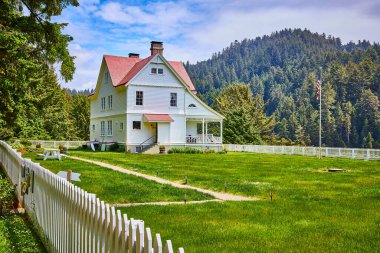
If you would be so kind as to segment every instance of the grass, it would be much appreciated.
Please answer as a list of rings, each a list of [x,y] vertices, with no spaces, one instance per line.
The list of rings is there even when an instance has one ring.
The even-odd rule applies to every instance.
[[[158,172],[160,177],[174,181],[179,181],[188,176],[188,184],[221,192],[225,190],[225,183],[227,183],[227,192],[247,196],[256,196],[267,200],[271,190],[276,197],[287,197],[307,193],[308,198],[328,198],[341,190],[351,191],[358,184],[374,184],[379,181],[380,162],[330,158],[320,160],[314,157],[310,157],[279,155],[272,155],[245,153],[211,154],[182,154],[160,155],[129,154],[109,152],[94,152],[72,151],[71,155],[105,162],[154,176]],[[343,173],[326,173],[327,168],[342,168],[348,170]],[[355,182],[358,180],[365,180],[362,182]]]
[[[248,153],[208,154],[193,155],[187,154],[159,155],[150,155],[75,151],[70,154],[87,158],[105,161],[112,164],[150,174],[155,174],[158,170],[161,177],[176,181],[188,176],[189,184],[223,192],[225,179],[227,182],[227,191],[232,193],[259,197],[261,201],[249,202],[235,202],[209,203],[198,205],[166,206],[142,206],[122,208],[130,217],[144,220],[146,225],[166,238],[170,238],[175,247],[183,246],[187,252],[342,252],[380,252],[380,162],[329,158],[319,160],[313,157],[255,154]],[[344,168],[345,172],[330,173],[325,171],[329,168]],[[273,201],[268,197],[273,192]]]
[[[24,214],[12,214],[7,212],[7,213],[0,214],[0,253],[12,253],[16,252],[23,253],[46,252],[46,251],[39,238],[38,238],[31,225]],[[0,180],[7,180],[4,172],[0,166]],[[0,196],[4,196],[5,192],[0,189]]]
[[[74,184],[91,193],[95,194],[102,200],[110,204],[119,203],[151,202],[164,201],[183,201],[185,192],[188,200],[196,200],[211,199],[211,196],[192,190],[179,189],[168,185],[163,185],[135,176],[125,174],[96,165],[76,160],[65,158],[61,161],[48,159],[44,161],[35,153],[24,153],[23,157],[32,159],[32,160],[41,164],[44,168],[48,169],[54,173],[61,171],[71,170],[76,173],[81,173],[80,182],[73,181]]]
[[[0,216],[0,253],[12,253],[16,252],[21,253],[29,253],[46,252],[42,244],[39,239],[34,233],[32,227],[26,219],[25,215],[17,214],[10,215],[6,215]]]

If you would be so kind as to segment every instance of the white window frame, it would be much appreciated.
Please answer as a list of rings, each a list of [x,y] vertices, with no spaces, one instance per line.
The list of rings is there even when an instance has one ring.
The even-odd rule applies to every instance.
[[[107,123],[107,136],[112,136],[113,134],[113,122],[112,120],[108,120]]]
[[[152,67],[151,69],[151,73],[152,75],[156,75],[158,73],[158,69],[156,67]]]
[[[112,109],[113,103],[113,97],[114,96],[110,95],[108,97],[108,108],[109,110]]]
[[[170,107],[177,107],[178,103],[178,94],[174,92],[173,92],[171,93],[170,94]],[[173,95],[175,95],[175,99],[173,99]],[[173,101],[173,105],[172,103]],[[174,104],[175,102],[175,106]]]
[[[157,68],[157,74],[159,75],[163,75],[164,73],[164,69],[162,68]],[[160,73],[161,70],[162,73]]]
[[[136,100],[135,105],[138,106],[143,106],[144,102],[144,95],[143,91],[136,91],[136,95],[135,100]],[[137,94],[141,94],[141,98],[137,96],[139,95]],[[141,105],[140,102],[138,104],[138,100],[139,102],[141,99]]]
[[[124,130],[124,122],[120,122],[119,126],[119,130],[122,130],[120,131]]]
[[[104,111],[106,107],[106,101],[105,97],[101,97],[101,110]]]
[[[92,124],[92,131],[96,131],[94,130],[96,129],[95,124]]]
[[[101,131],[100,136],[105,136],[105,121],[101,121]]]
[[[141,121],[132,121],[132,129],[135,130],[141,130],[142,126]],[[140,127],[139,128],[135,128],[134,126],[134,122],[139,122],[140,123]]]

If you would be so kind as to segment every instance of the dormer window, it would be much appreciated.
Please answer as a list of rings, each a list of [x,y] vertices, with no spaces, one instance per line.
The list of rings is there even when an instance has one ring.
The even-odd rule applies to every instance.
[[[163,72],[163,68],[151,68],[151,74],[155,74],[156,76],[156,74],[163,75],[164,71]]]
[[[194,104],[189,104],[188,107],[191,108],[195,108],[197,106]]]

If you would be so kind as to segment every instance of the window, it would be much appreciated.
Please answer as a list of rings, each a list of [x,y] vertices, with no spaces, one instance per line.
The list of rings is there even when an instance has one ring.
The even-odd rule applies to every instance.
[[[151,68],[151,74],[157,74],[157,68]]]
[[[92,125],[92,130],[95,131],[95,124]]]
[[[101,97],[101,110],[105,110],[106,104],[105,97]]]
[[[197,106],[195,104],[191,104],[187,106],[190,108],[195,108]]]
[[[170,106],[173,107],[177,107],[177,93],[170,93]]]
[[[108,98],[108,109],[112,109],[112,104],[113,100],[112,95],[109,95]]]
[[[108,123],[107,134],[108,136],[112,136],[112,120],[109,120]]]
[[[141,121],[133,121],[133,129],[141,129]]]
[[[136,105],[143,105],[143,91],[136,91]]]
[[[122,122],[121,121],[119,126],[120,130],[123,130],[124,128],[124,123]]]
[[[105,121],[101,121],[101,136],[105,136]]]
[[[158,68],[158,74],[163,75],[163,68]]]

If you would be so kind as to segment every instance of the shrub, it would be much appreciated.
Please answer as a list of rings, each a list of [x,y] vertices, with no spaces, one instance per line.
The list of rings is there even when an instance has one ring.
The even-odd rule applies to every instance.
[[[119,151],[119,144],[117,142],[113,143],[113,144],[109,146],[109,151]]]
[[[199,154],[203,153],[202,151],[194,148],[186,147],[184,148],[172,148],[167,152],[170,154],[177,153],[194,154]]]
[[[207,150],[204,150],[205,155],[206,154],[215,153],[215,151],[210,149],[205,149]]]
[[[15,142],[11,144],[11,146],[13,149],[20,150],[24,150],[25,146],[24,148],[24,145],[19,142]]]
[[[40,149],[42,145],[40,144],[42,143],[37,143],[36,146],[37,149]]]
[[[26,139],[23,139],[19,142],[26,147],[28,147],[32,146],[32,142]]]
[[[0,216],[2,213],[4,208],[5,209],[11,209],[13,206],[16,200],[15,195],[15,189],[13,185],[5,177],[3,178],[1,174],[0,176]]]

